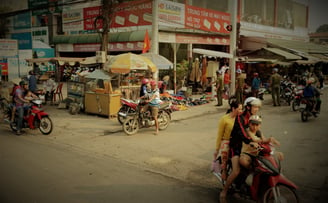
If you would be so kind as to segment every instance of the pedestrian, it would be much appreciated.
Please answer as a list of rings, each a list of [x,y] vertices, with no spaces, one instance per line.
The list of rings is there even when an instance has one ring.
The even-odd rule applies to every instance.
[[[323,86],[324,82],[324,76],[322,72],[323,71],[319,71],[318,73],[319,85],[319,89],[323,89],[324,85]]]
[[[261,85],[261,78],[260,80],[259,75],[256,71],[253,75],[254,77],[252,81],[251,89],[252,91],[252,96],[258,98],[259,89]]]
[[[250,97],[245,100],[244,105],[244,109],[245,109],[242,114],[238,115],[235,119],[235,121],[231,132],[229,144],[230,157],[231,157],[232,170],[228,177],[223,189],[220,194],[220,198],[225,198],[227,194],[229,188],[235,179],[236,179],[240,172],[240,168],[239,159],[243,142],[248,143],[251,141],[247,138],[246,131],[246,130],[249,126],[249,119],[251,115],[257,115],[258,112],[262,104],[261,100],[258,99],[254,97]]]
[[[280,106],[280,89],[281,77],[278,73],[278,69],[277,68],[273,68],[272,74],[273,73],[270,77],[271,95],[272,93],[273,106]]]
[[[51,75],[48,80],[46,80],[43,84],[43,92],[45,95],[45,102],[50,101],[52,104],[53,98],[53,96],[57,86],[57,84],[54,79],[54,75]]]
[[[229,142],[231,133],[235,120],[236,116],[240,114],[242,111],[242,105],[241,103],[237,103],[237,101],[233,101],[230,105],[230,108],[227,113],[221,117],[218,123],[218,130],[216,142],[216,149],[214,153],[214,158],[215,160],[219,159],[221,167],[221,178],[226,181],[227,175],[227,169],[226,167],[228,159],[229,149]]]
[[[217,70],[216,72],[217,74],[217,78],[215,82],[216,89],[217,99],[217,105],[215,106],[222,106],[223,104],[222,99],[223,85],[222,72],[221,70]]]
[[[36,94],[37,92],[37,79],[33,71],[34,70],[30,70],[29,72],[28,81],[28,88],[32,93]]]
[[[228,98],[229,96],[229,89],[231,81],[230,73],[230,69],[228,67],[225,71],[224,76],[224,98]]]
[[[239,103],[243,103],[243,91],[245,83],[245,79],[243,75],[242,76],[242,71],[241,69],[237,69],[236,72],[237,75],[236,80],[236,89],[235,96],[236,94],[236,99]]]

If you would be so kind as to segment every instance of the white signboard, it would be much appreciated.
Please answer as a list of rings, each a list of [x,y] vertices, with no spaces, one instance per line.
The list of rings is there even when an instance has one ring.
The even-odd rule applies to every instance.
[[[162,0],[158,2],[158,10],[159,16],[158,14],[159,25],[171,27],[184,28],[185,24],[185,8],[184,4],[172,2],[170,1],[164,1]]]
[[[7,39],[0,39],[0,58],[4,58],[13,57],[17,56],[18,52],[18,42],[17,40]]]
[[[72,34],[78,34],[79,32],[79,31],[83,30],[83,10],[82,8],[78,8],[78,9],[69,10],[62,13],[63,30],[65,33]]]

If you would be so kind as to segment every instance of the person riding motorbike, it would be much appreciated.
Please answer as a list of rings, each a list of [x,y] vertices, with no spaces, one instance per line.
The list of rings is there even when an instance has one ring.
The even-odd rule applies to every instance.
[[[149,92],[143,97],[147,97],[147,104],[144,106],[143,111],[144,112],[148,110],[148,108],[150,108],[152,115],[153,118],[155,122],[156,131],[155,134],[156,136],[159,132],[159,127],[158,118],[159,106],[161,102],[160,98],[160,94],[159,90],[156,86],[156,81],[154,80],[152,80],[149,82],[151,87],[151,92]]]
[[[231,161],[232,163],[232,171],[229,175],[223,189],[220,194],[220,198],[225,198],[227,194],[229,188],[240,172],[240,166],[239,159],[241,152],[242,144],[243,142],[247,144],[251,142],[250,141],[246,133],[246,129],[248,128],[249,124],[249,119],[251,115],[256,115],[258,112],[262,104],[261,100],[257,98],[253,97],[248,97],[244,102],[244,108],[245,108],[244,112],[236,117],[233,128],[231,132],[230,140],[229,144]]]
[[[231,131],[233,127],[235,119],[242,111],[242,104],[237,102],[238,101],[235,101],[230,104],[230,108],[226,114],[220,118],[219,122],[218,123],[218,130],[216,144],[216,149],[214,153],[214,158],[216,161],[219,157],[220,158],[221,170],[222,168],[221,175],[221,179],[226,180],[227,173],[226,172],[226,167],[228,159],[229,147],[229,141],[231,133]]]
[[[22,80],[19,84],[19,89],[18,87],[15,91],[14,97],[16,112],[18,113],[16,130],[16,135],[21,135],[22,133],[21,131],[23,123],[24,111],[24,103],[28,103],[30,101],[24,98],[24,96],[25,92],[28,87],[26,86],[28,85],[26,81]]]
[[[307,81],[307,85],[303,90],[303,95],[304,99],[308,100],[309,102],[310,104],[311,102],[312,108],[312,112],[315,113],[316,113],[315,106],[316,108],[316,102],[315,95],[316,91],[314,86],[312,86],[312,85],[315,80],[314,78],[309,78]]]
[[[149,79],[145,78],[142,79],[142,84],[140,90],[140,97],[142,97],[146,95],[148,90],[146,89],[148,89]]]

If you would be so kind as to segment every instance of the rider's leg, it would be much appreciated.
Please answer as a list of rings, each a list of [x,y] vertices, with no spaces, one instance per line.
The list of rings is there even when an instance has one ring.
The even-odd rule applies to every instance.
[[[233,182],[239,174],[240,172],[239,160],[239,156],[235,156],[231,158],[232,166],[232,170],[231,174],[228,177],[223,189],[220,194],[220,197],[226,197],[229,187],[231,186]]]
[[[239,162],[241,166],[242,166],[247,169],[249,169],[251,165],[251,161],[252,161],[250,156],[244,153],[243,152],[240,156]]]

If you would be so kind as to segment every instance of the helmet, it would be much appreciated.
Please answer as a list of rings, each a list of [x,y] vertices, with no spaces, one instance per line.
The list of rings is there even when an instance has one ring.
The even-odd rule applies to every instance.
[[[27,82],[24,80],[20,81],[19,84],[20,86],[27,85]]]
[[[259,108],[262,104],[261,100],[255,97],[248,97],[244,102],[244,106],[250,105],[251,106],[259,106]]]
[[[252,123],[261,124],[262,120],[260,116],[258,115],[252,115],[251,117],[250,115],[249,122]]]
[[[150,83],[151,87],[152,86],[156,85],[156,81],[155,80],[151,80]]]
[[[147,78],[143,78],[142,80],[142,84],[146,84],[150,82],[149,81]]]
[[[258,76],[259,75],[256,71],[254,74],[254,76]]]
[[[278,72],[278,68],[273,68],[273,72]]]
[[[316,80],[312,77],[308,79],[307,83],[310,84],[314,83],[315,81]]]
[[[238,74],[242,73],[241,69],[237,69],[236,72],[236,73],[240,73]]]

